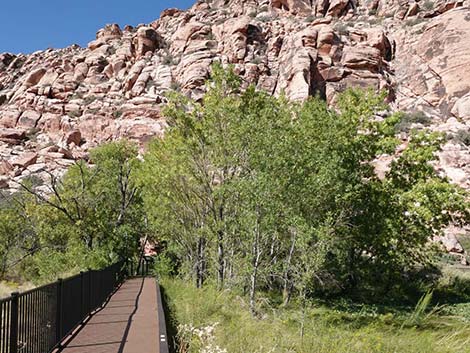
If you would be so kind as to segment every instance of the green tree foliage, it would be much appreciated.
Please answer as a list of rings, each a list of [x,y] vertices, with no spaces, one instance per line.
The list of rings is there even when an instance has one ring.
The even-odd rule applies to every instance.
[[[294,295],[304,304],[313,295],[401,293],[416,271],[432,267],[435,250],[429,241],[449,224],[468,223],[470,214],[468,194],[436,173],[433,163],[444,137],[436,133],[410,131],[409,142],[398,151],[397,127],[403,116],[389,113],[383,96],[370,92],[350,90],[341,95],[335,111],[318,98],[312,98],[304,102],[290,102],[283,96],[277,98],[251,87],[242,91],[242,81],[232,70],[226,71],[216,64],[203,101],[196,102],[176,92],[171,94],[164,113],[169,125],[164,138],[153,140],[141,161],[136,146],[124,141],[103,145],[90,153],[91,165],[79,161],[61,178],[51,176],[50,193],[37,192],[29,183],[22,184],[22,192],[0,206],[0,275],[19,262],[26,277],[50,280],[59,275],[88,267],[98,267],[136,255],[141,237],[149,234],[167,247],[158,268],[166,273],[178,273],[200,287],[211,281],[219,288],[237,288],[248,296],[252,315],[257,313],[259,290],[281,293],[286,305]],[[388,170],[380,179],[374,169],[374,161],[384,154],[396,155]]]
[[[251,87],[241,93],[239,79],[231,70],[225,71],[215,65],[212,80],[208,84],[208,91],[202,102],[196,102],[177,94],[172,94],[165,112],[169,125],[165,138],[153,142],[144,158],[141,180],[144,200],[155,234],[169,243],[169,251],[177,256],[181,273],[194,279],[199,287],[207,280],[217,282],[219,287],[236,286],[249,293],[251,311],[255,312],[257,290],[262,289],[282,290],[286,303],[294,292],[304,297],[315,293],[329,294],[366,288],[371,284],[387,292],[406,272],[431,263],[429,240],[451,221],[469,221],[468,195],[436,174],[431,164],[442,141],[442,135],[426,133],[413,134],[409,144],[392,164],[385,178],[381,179],[375,174],[372,162],[383,153],[394,154],[398,144],[395,134],[400,114],[388,114],[384,119],[374,113],[387,110],[382,96],[360,91],[348,91],[341,96],[337,111],[331,110],[319,99],[312,98],[303,103],[288,102],[284,97],[276,98]]]
[[[13,199],[10,195],[2,194],[0,208],[0,279],[4,277],[7,273],[10,273],[15,266],[20,263],[24,256],[31,253],[36,247],[35,237],[30,225],[21,206],[23,204],[17,200]]]
[[[32,185],[26,183],[22,184],[23,193],[12,196],[18,206],[14,209],[4,208],[0,210],[0,219],[2,242],[2,249],[11,245],[10,238],[17,242],[25,231],[30,233],[35,245],[22,253],[25,260],[21,262],[23,272],[27,278],[43,281],[54,280],[57,276],[92,267],[101,267],[121,259],[125,259],[135,255],[139,247],[139,240],[145,233],[145,220],[140,194],[135,182],[136,174],[140,163],[137,159],[137,148],[133,144],[123,141],[105,145],[96,149],[91,152],[91,166],[81,161],[70,167],[65,176],[59,179],[51,174],[50,191],[46,194],[35,190]],[[8,222],[7,217],[14,217],[15,222]],[[25,230],[24,219],[30,226]],[[19,209],[21,217],[15,215]]]

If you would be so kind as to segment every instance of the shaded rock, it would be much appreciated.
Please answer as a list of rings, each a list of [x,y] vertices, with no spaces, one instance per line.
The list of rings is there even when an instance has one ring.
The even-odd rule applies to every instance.
[[[17,124],[19,127],[30,128],[35,128],[41,118],[42,114],[35,111],[26,111],[21,114]]]
[[[36,85],[41,79],[44,76],[47,71],[45,68],[38,68],[30,73],[25,79],[24,84],[24,86],[29,87]]]
[[[10,178],[9,178],[5,176],[0,176],[0,189],[4,189],[9,187],[9,184]]]
[[[26,131],[21,129],[13,129],[8,128],[4,129],[0,129],[0,140],[4,141],[19,140],[17,141],[22,140],[26,138]]]
[[[154,52],[157,48],[161,48],[164,43],[163,39],[153,28],[149,27],[142,27],[137,31],[137,35],[134,41],[136,56],[139,58],[143,56],[148,52]]]

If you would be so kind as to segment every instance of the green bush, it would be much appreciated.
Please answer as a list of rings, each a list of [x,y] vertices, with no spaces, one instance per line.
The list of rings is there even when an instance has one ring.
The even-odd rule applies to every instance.
[[[304,21],[307,23],[310,23],[316,20],[317,17],[313,15],[310,15],[306,17]]]
[[[421,111],[412,111],[414,112],[410,112],[402,114],[400,123],[396,126],[397,131],[404,132],[408,132],[413,124],[420,124],[424,126],[428,126],[432,123],[432,119],[423,112]]]
[[[340,34],[341,35],[345,35],[349,34],[349,27],[347,23],[340,22],[336,24],[334,28],[336,32]]]
[[[430,0],[427,0],[422,3],[422,9],[423,9],[427,11],[431,11],[430,10],[434,9],[435,5],[435,3],[434,2]]]

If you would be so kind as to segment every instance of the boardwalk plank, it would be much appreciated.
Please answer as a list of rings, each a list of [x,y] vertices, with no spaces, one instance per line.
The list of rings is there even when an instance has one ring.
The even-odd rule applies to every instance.
[[[67,345],[62,352],[67,353],[159,353],[157,303],[155,280],[151,278],[139,278],[126,281],[110,300],[102,310],[95,314]]]

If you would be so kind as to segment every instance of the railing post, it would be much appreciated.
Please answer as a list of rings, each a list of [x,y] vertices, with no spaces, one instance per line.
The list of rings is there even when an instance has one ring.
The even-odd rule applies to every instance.
[[[11,311],[10,334],[10,342],[9,340],[10,348],[10,353],[18,353],[18,329],[19,317],[18,319],[19,313],[19,292],[15,292],[11,294]]]
[[[62,324],[62,299],[63,281],[60,277],[57,282],[57,287],[56,308],[56,342],[60,347],[60,343],[63,337],[62,336],[63,331]]]
[[[88,268],[89,285],[88,288],[88,304],[89,302],[88,313],[86,314],[91,314],[94,308],[93,306],[92,295],[92,282],[93,284],[92,277],[93,273],[91,268]]]
[[[80,288],[81,286],[80,295],[80,310],[81,322],[83,322],[85,318],[85,311],[86,311],[84,307],[85,300],[84,291],[85,286],[84,285],[84,272],[82,271],[80,271]]]
[[[129,259],[127,259],[125,260],[124,271],[122,268],[120,275],[123,278],[120,278],[120,282],[122,282],[123,281],[125,277],[129,277],[129,273],[130,269]]]

